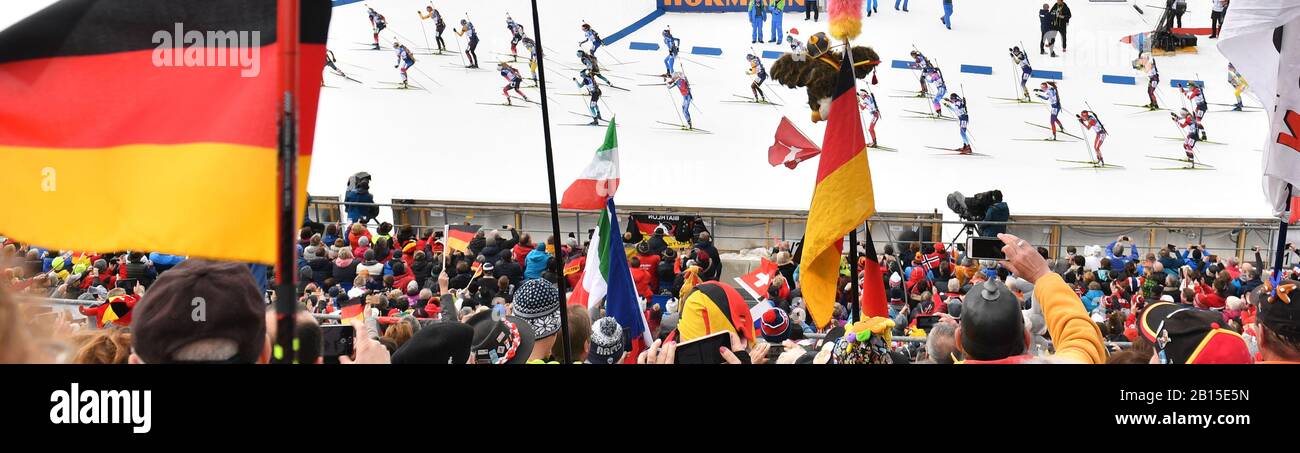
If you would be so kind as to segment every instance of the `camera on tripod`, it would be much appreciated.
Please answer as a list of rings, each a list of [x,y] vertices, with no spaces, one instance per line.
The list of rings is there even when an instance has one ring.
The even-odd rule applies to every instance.
[[[989,191],[978,193],[971,197],[965,197],[961,192],[956,191],[947,196],[948,207],[964,221],[968,222],[965,226],[966,234],[972,234],[976,226],[973,222],[987,221],[994,222],[1006,222],[1009,218],[1009,209],[1004,201],[1001,190],[994,189]],[[978,226],[980,236],[992,237],[999,233],[1005,232],[1005,224],[982,224]]]

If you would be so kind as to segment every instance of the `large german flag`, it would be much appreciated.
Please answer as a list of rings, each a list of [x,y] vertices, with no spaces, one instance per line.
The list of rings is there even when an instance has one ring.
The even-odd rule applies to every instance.
[[[840,245],[846,234],[853,230],[875,212],[871,177],[857,102],[855,84],[849,52],[845,52],[840,68],[827,123],[812,202],[809,211],[802,252],[800,284],[809,315],[818,327],[826,326],[830,320],[835,302],[840,260]]]
[[[277,35],[277,2],[268,0],[62,0],[0,32],[0,191],[6,199],[0,214],[0,233],[21,241],[59,249],[96,250],[145,250],[218,259],[268,263],[276,262],[278,212],[277,137],[281,101],[279,90],[281,37]],[[300,7],[298,120],[299,124],[298,207],[304,202],[331,2],[324,0],[303,0]]]
[[[468,225],[461,224],[457,225],[447,225],[445,235],[447,240],[446,245],[450,250],[464,252],[468,252],[468,246],[482,226],[480,225]]]

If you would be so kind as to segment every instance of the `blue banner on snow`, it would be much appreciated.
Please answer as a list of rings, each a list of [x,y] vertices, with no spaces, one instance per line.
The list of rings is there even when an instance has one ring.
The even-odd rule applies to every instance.
[[[759,0],[655,0],[658,10],[670,12],[698,12],[702,13],[735,12],[747,11],[750,2]],[[788,12],[803,11],[805,0],[786,0],[786,5],[783,10]]]

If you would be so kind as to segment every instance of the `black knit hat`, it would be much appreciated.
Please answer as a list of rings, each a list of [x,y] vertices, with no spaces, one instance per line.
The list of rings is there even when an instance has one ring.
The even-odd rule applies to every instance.
[[[243,264],[192,259],[187,259],[161,275],[149,289],[134,310],[134,319],[132,323],[134,353],[147,363],[172,363],[174,352],[198,340],[225,339],[238,343],[238,353],[226,360],[233,363],[254,363],[263,351],[266,333],[265,304],[248,267]]]
[[[467,363],[474,336],[474,329],[468,325],[456,322],[434,322],[420,329],[392,355],[392,364],[463,364]]]

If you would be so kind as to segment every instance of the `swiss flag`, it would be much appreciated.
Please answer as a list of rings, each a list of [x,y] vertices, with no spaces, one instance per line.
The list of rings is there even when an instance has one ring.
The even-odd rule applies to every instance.
[[[768,293],[772,280],[778,274],[778,266],[773,262],[763,257],[760,266],[751,272],[735,279],[739,286],[751,295],[754,299],[759,300],[764,299]]]
[[[1287,223],[1294,224],[1298,222],[1296,221],[1300,221],[1300,197],[1292,197],[1290,203],[1290,215]]]
[[[795,169],[798,163],[821,154],[821,148],[804,135],[788,118],[783,116],[776,132],[774,144],[769,148],[769,162],[771,166],[784,165],[791,169]]]

